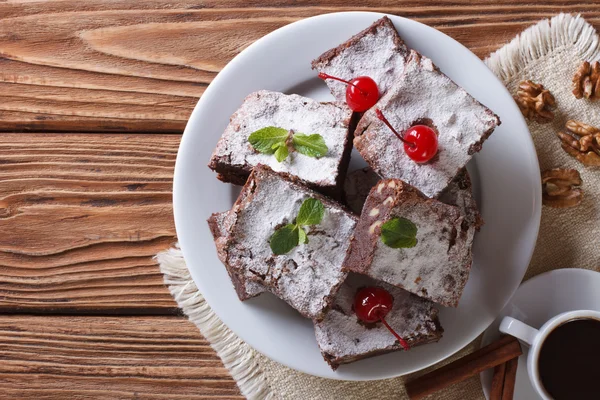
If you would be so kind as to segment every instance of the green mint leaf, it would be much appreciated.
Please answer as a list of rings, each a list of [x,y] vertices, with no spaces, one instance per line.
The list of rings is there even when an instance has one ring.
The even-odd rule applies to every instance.
[[[249,137],[248,140],[252,147],[261,153],[268,154],[272,154],[281,146],[273,146],[277,143],[285,142],[288,137],[289,131],[280,127],[269,126],[253,132]]]
[[[381,228],[381,239],[386,245],[392,248],[409,248],[414,247],[417,243],[416,235],[417,233],[417,228],[415,224],[408,219],[400,217],[391,219],[384,223]]]
[[[289,224],[282,227],[274,232],[270,239],[270,247],[274,254],[279,255],[286,254],[299,244],[299,228],[294,224]]]
[[[306,233],[302,228],[298,228],[299,230],[299,243],[302,244],[307,244],[308,242],[308,237]]]
[[[281,162],[287,158],[289,154],[289,151],[287,146],[285,142],[281,142],[274,155],[278,162]]]
[[[318,134],[306,135],[301,133],[293,134],[293,145],[296,150],[300,153],[310,157],[319,158],[327,155],[328,149],[322,136]]]
[[[309,198],[303,202],[301,206],[297,217],[296,222],[299,226],[315,225],[320,223],[324,215],[325,210],[323,205],[318,199]]]

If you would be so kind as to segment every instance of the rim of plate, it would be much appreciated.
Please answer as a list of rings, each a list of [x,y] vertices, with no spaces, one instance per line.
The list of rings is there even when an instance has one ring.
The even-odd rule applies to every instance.
[[[507,96],[512,97],[504,85],[485,65],[480,59],[461,43],[434,28],[410,19],[390,14],[358,11],[322,14],[293,22],[267,34],[250,45],[231,60],[211,82],[196,105],[189,119],[180,143],[175,166],[173,189],[173,206],[176,230],[185,261],[194,259],[190,256],[192,244],[187,242],[183,227],[186,216],[183,204],[186,193],[183,176],[186,172],[184,168],[184,161],[193,135],[192,126],[199,123],[198,115],[204,106],[219,95],[219,87],[229,79],[234,70],[245,63],[254,52],[268,46],[273,41],[285,38],[293,31],[315,23],[322,23],[349,15],[363,14],[373,21],[386,15],[395,23],[412,24],[418,25],[432,31],[431,33],[450,40],[463,51],[460,56],[469,57],[468,64],[478,63],[485,67],[485,71],[477,71],[487,74],[486,79],[493,81],[498,90],[503,90]],[[233,317],[221,314],[213,296],[201,288],[205,287],[198,271],[203,265],[193,267],[189,263],[188,270],[205,299],[224,324],[249,345],[268,357],[289,367],[305,373],[326,378],[342,380],[372,380],[390,378],[400,376],[424,369],[451,356],[484,332],[510,300],[520,285],[515,285],[493,316],[483,321],[457,344],[446,350],[445,355],[412,368],[408,368],[399,373],[392,373],[366,377],[330,375],[318,373],[290,364],[286,358],[277,354],[270,353],[266,347],[258,344],[239,329],[232,328],[226,321],[232,321]],[[541,215],[541,185],[537,190],[533,188],[531,203],[531,220],[535,225],[531,227],[530,238],[533,244],[523,251],[527,254],[523,259],[525,267],[521,267],[520,282],[524,275],[533,254],[538,235]],[[533,142],[529,136],[525,142],[532,159],[529,160],[534,172],[539,175],[539,166]],[[512,111],[523,131],[529,133],[526,123],[514,102]],[[431,56],[424,51],[425,56]]]

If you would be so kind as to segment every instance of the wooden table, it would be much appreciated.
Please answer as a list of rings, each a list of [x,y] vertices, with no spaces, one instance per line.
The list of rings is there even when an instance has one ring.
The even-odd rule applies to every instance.
[[[537,5],[522,5],[520,1],[456,0],[452,1],[316,0],[280,1],[238,0],[58,1],[0,0],[0,257],[0,398],[41,399],[183,398],[240,399],[241,394],[209,344],[180,313],[164,285],[153,255],[176,242],[170,195],[173,168],[182,130],[195,103],[219,70],[236,54],[264,34],[296,20],[318,14],[348,10],[372,10],[410,17],[447,33],[483,57],[538,20],[561,11],[582,12],[589,21],[600,27],[600,5],[596,0],[531,2]]]

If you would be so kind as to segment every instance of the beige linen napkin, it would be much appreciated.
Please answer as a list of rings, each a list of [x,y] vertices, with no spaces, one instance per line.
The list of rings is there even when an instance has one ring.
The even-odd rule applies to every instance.
[[[583,180],[584,200],[580,206],[569,209],[543,208],[539,239],[526,278],[552,269],[573,267],[600,270],[600,168],[585,167],[564,152],[555,133],[563,128],[567,119],[575,119],[600,127],[600,102],[595,104],[587,100],[578,100],[571,94],[571,78],[582,60],[597,60],[600,56],[599,38],[594,28],[579,16],[561,14],[549,20],[544,20],[526,30],[511,42],[485,60],[491,70],[503,81],[512,94],[521,80],[529,79],[542,84],[553,93],[558,103],[555,120],[548,124],[528,123],[537,150],[541,170],[558,167],[579,169]],[[342,382],[313,377],[290,369],[267,358],[254,350],[229,330],[212,311],[199,292],[189,274],[180,250],[175,248],[157,255],[165,282],[181,309],[210,342],[238,384],[242,393],[250,399],[407,399],[402,378],[368,382]],[[430,397],[437,399],[479,399],[484,398],[477,376]],[[479,347],[478,339],[450,359],[459,357]]]

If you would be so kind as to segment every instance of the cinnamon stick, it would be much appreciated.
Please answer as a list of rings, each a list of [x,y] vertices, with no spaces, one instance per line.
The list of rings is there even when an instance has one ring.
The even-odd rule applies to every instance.
[[[457,383],[477,374],[484,370],[497,366],[522,354],[522,351],[518,340],[511,336],[504,336],[499,340],[447,365],[420,377],[406,384],[406,388],[409,398],[413,400],[417,400],[448,386]]]
[[[494,369],[491,386],[490,395],[490,400],[502,400],[506,368],[506,362],[496,366]]]
[[[502,400],[512,400],[514,395],[514,391],[516,379],[518,364],[518,357],[506,362],[506,368],[503,387]]]
[[[497,366],[494,369],[490,393],[490,400],[512,400],[514,395],[514,390],[518,365],[518,357],[515,358]]]

